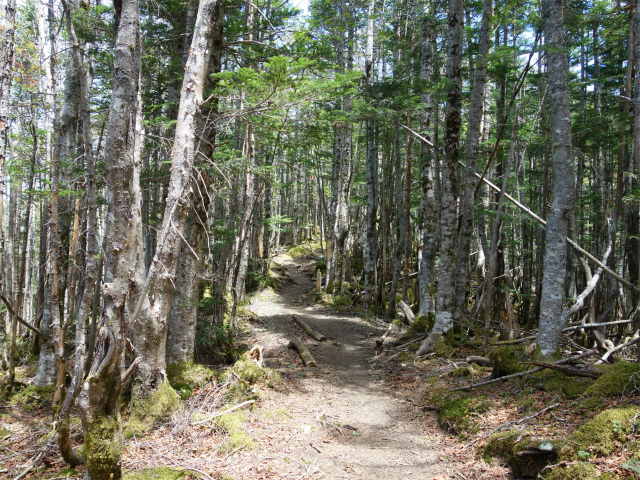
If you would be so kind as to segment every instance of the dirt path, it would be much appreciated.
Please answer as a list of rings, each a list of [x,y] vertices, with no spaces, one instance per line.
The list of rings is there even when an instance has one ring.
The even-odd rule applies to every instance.
[[[309,475],[314,478],[403,479],[407,478],[434,479],[450,478],[451,461],[443,451],[444,438],[434,425],[433,418],[426,418],[399,390],[393,391],[385,380],[386,372],[373,368],[369,362],[374,354],[373,346],[380,331],[359,318],[334,316],[305,306],[304,296],[313,286],[311,271],[313,260],[306,258],[294,259],[286,255],[277,258],[274,268],[282,270],[286,279],[277,294],[257,298],[250,307],[264,323],[258,339],[265,345],[266,365],[277,368],[281,366],[273,358],[285,359],[291,363],[300,361],[293,351],[283,352],[290,337],[297,336],[303,340],[319,364],[318,369],[303,369],[296,365],[292,371],[295,394],[276,394],[262,402],[262,409],[284,409],[288,412],[274,424],[278,428],[291,431],[291,437],[283,444],[274,441],[274,450],[264,452],[264,460],[273,461],[285,447],[284,467],[293,475]],[[291,314],[299,315],[314,328],[327,336],[329,340],[321,343],[311,340],[292,319]]]

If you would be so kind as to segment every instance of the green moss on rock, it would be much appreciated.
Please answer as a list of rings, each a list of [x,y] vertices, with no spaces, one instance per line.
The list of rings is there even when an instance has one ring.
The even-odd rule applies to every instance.
[[[568,444],[561,452],[561,459],[570,461],[578,459],[577,451],[589,451],[596,455],[608,456],[614,453],[619,447],[619,442],[624,442],[627,436],[636,428],[634,422],[639,423],[635,416],[640,412],[640,408],[618,408],[606,410],[591,420],[583,425],[570,435]]]
[[[591,463],[578,463],[580,464],[567,466],[566,467],[560,466],[554,468],[546,471],[543,478],[547,480],[580,480],[593,479],[598,477],[597,469]]]
[[[541,389],[548,393],[564,394],[568,399],[574,399],[583,394],[591,385],[591,381],[583,378],[568,377],[557,371],[552,371],[546,370],[535,375],[541,379]]]
[[[622,395],[632,376],[638,373],[640,369],[640,365],[635,363],[629,363],[621,361],[611,365],[600,366],[606,373],[602,375],[585,391],[585,395],[602,398],[616,397]]]
[[[579,405],[582,409],[590,411],[599,411],[604,403],[602,399],[598,397],[586,397],[581,401]]]
[[[457,368],[449,373],[448,376],[451,377],[457,378],[464,377],[470,377],[472,376],[476,373],[475,369],[471,366],[464,366],[466,367],[461,367]]]
[[[193,388],[201,387],[215,379],[217,372],[203,365],[192,362],[184,362],[186,363],[167,365],[167,376],[170,383],[174,384],[180,382],[188,383]]]
[[[172,414],[180,405],[180,396],[173,387],[167,382],[163,382],[155,391],[143,397],[134,396],[131,402],[131,408],[130,417],[126,429],[126,433],[127,437],[143,435],[148,429],[154,426],[157,422],[168,419]]]
[[[532,438],[520,430],[497,433],[491,437],[484,450],[485,456],[500,458],[510,466],[516,478],[535,478],[546,465],[557,458],[559,449],[565,444],[560,441],[549,441]]]
[[[240,411],[227,414],[216,419],[216,423],[226,434],[226,438],[221,448],[227,451],[232,451],[240,447],[246,448],[250,450],[257,448],[257,445],[245,431],[243,425],[246,421],[246,414]]]

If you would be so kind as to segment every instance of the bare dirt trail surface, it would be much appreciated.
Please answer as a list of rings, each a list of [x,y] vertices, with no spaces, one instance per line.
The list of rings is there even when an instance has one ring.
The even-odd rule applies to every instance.
[[[461,467],[444,449],[452,443],[436,427],[432,418],[425,418],[422,410],[405,397],[402,391],[392,391],[381,368],[374,368],[370,362],[375,353],[373,348],[380,331],[360,318],[333,315],[309,306],[305,296],[313,287],[312,273],[313,259],[304,257],[296,259],[284,254],[276,258],[274,268],[281,271],[285,278],[277,294],[258,296],[249,307],[263,322],[255,338],[265,346],[265,365],[277,368],[282,361],[294,363],[291,377],[294,393],[276,394],[261,401],[261,409],[287,412],[273,425],[292,433],[274,441],[273,456],[266,451],[261,455],[266,463],[272,463],[276,456],[284,454],[281,475],[292,478],[313,478],[404,479],[408,478],[427,479],[466,478],[456,476],[456,469]],[[289,338],[300,337],[318,362],[316,369],[303,369],[294,351],[285,352]],[[299,315],[313,328],[329,337],[325,343],[312,340],[292,319],[291,314]]]

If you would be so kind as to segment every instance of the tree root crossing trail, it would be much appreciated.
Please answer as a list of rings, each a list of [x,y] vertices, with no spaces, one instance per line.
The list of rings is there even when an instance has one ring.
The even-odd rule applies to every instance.
[[[266,365],[274,367],[290,378],[293,392],[279,394],[264,400],[261,408],[287,411],[282,427],[293,432],[273,444],[281,452],[272,454],[286,455],[287,468],[279,473],[288,478],[286,470],[299,473],[310,478],[407,479],[436,479],[455,478],[453,467],[442,451],[443,444],[452,442],[437,429],[432,417],[427,421],[419,408],[412,404],[400,390],[394,392],[386,379],[387,373],[369,363],[375,353],[373,348],[380,331],[359,318],[338,316],[319,312],[312,307],[305,307],[305,296],[314,286],[312,274],[313,260],[305,257],[294,259],[286,254],[276,258],[273,266],[284,278],[277,293],[270,295],[258,295],[249,307],[262,321],[254,340],[264,345]],[[319,367],[304,369],[295,351],[287,349],[288,340],[299,337],[315,358]],[[292,315],[297,315],[314,329],[328,337],[326,342],[316,342],[293,320]],[[292,368],[290,375],[276,364],[285,362]]]

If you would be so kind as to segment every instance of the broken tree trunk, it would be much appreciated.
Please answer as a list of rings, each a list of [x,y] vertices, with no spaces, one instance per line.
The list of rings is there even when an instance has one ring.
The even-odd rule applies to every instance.
[[[293,320],[300,324],[307,334],[316,340],[320,342],[328,340],[326,336],[312,329],[306,322],[296,315],[292,315]]]
[[[308,349],[304,345],[301,340],[297,338],[293,338],[288,345],[288,349],[292,349],[297,351],[303,363],[307,367],[317,367],[317,363]]]
[[[398,304],[398,306],[401,310],[405,316],[406,319],[409,325],[413,324],[416,318],[409,305],[408,305],[403,301],[401,300]]]

